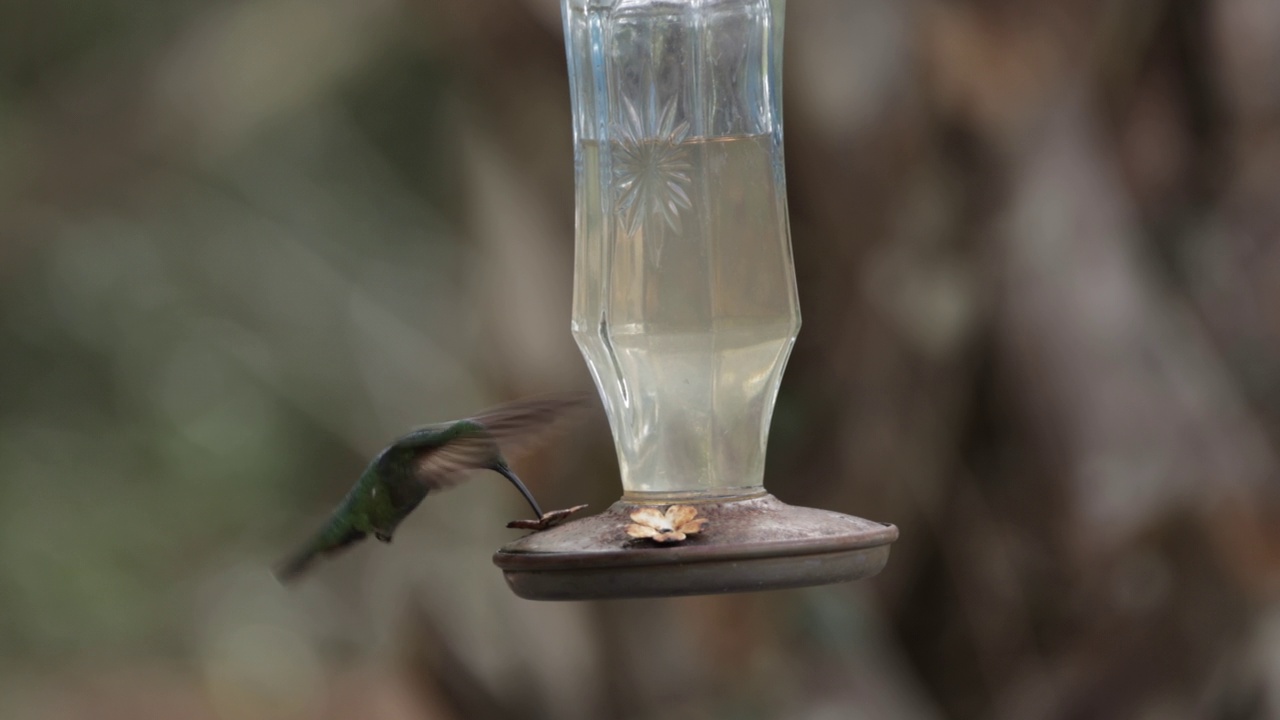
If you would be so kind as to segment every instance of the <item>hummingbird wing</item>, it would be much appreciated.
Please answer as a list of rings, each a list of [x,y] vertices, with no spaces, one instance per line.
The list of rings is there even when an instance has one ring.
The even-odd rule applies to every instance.
[[[544,440],[558,421],[575,411],[586,407],[591,396],[585,393],[563,393],[518,401],[499,406],[450,425],[448,429],[433,434],[430,439],[410,445],[412,474],[416,481],[430,490],[451,486],[465,480],[465,470],[490,468],[503,460],[505,454],[527,450],[536,440]]]
[[[492,464],[495,456],[495,445],[492,440],[479,436],[458,436],[439,446],[422,449],[415,453],[411,462],[412,476],[416,482],[430,490],[453,486],[468,478],[465,471],[485,468]]]
[[[586,409],[596,395],[582,392],[572,392],[540,396],[495,407],[470,418],[484,427],[505,456],[517,456],[527,451],[533,446],[545,441],[561,426],[560,422]]]

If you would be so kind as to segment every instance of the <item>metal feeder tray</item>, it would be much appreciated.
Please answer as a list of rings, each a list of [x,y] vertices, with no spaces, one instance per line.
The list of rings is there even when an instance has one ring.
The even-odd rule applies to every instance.
[[[770,494],[762,494],[730,501],[636,502],[624,497],[599,514],[531,534],[503,546],[492,558],[517,596],[532,600],[574,600],[632,598],[707,594],[768,590],[843,582],[876,575],[887,562],[890,544],[899,537],[896,526],[823,510],[787,505]],[[692,504],[708,522],[703,531],[678,544],[666,545],[630,538],[625,531],[633,511],[645,507],[664,507],[671,504]]]

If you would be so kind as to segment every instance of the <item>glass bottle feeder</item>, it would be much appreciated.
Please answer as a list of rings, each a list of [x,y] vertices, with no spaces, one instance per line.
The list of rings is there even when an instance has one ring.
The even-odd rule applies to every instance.
[[[766,437],[779,383],[800,324],[785,194],[780,97],[783,0],[562,0],[573,110],[576,181],[576,238],[572,332],[591,370],[608,414],[620,464],[624,496],[605,512],[532,534],[503,547],[494,558],[514,592],[529,599],[572,599],[694,594],[790,587],[856,579],[874,574],[884,566],[896,527],[831,512],[785,505],[763,489]],[[627,534],[636,510],[655,508],[653,527],[662,531],[662,512],[674,504],[696,509],[702,530],[677,543],[661,543]]]

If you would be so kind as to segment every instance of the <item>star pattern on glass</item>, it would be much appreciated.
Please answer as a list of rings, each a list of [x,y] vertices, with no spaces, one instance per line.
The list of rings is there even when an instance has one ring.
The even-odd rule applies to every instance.
[[[632,235],[650,218],[659,218],[674,231],[681,232],[681,212],[692,208],[689,190],[691,182],[691,167],[688,148],[683,145],[688,135],[689,122],[675,123],[676,110],[674,97],[660,108],[655,107],[657,102],[651,98],[643,113],[627,98],[623,98],[623,118],[615,127],[616,144],[613,161],[614,186],[617,193],[617,208],[625,232]]]

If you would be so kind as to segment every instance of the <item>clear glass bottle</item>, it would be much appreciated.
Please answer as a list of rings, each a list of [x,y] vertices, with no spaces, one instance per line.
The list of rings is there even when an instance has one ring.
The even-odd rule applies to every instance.
[[[779,382],[800,325],[785,194],[780,99],[783,0],[562,0],[574,116],[576,187],[576,246],[573,332],[604,399],[618,453],[625,496],[635,500],[744,497],[762,490],[766,440]]]

